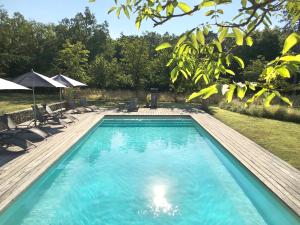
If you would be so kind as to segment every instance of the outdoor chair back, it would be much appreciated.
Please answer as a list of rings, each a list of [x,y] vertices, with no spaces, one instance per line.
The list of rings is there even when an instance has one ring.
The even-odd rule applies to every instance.
[[[57,113],[53,112],[51,108],[46,104],[44,106],[45,111],[50,115],[53,115]]]
[[[47,138],[50,134],[36,127],[28,128],[29,127],[23,128],[19,128],[18,126],[9,115],[2,115],[0,119],[3,124],[8,131],[6,134],[14,134],[16,135],[20,133],[25,133],[27,132],[32,133],[39,136],[39,137],[43,139]]]
[[[136,98],[131,99],[128,103],[127,108],[127,109],[129,112],[136,111],[138,111],[138,99]]]
[[[157,108],[158,94],[156,93],[152,93],[151,96],[150,108],[154,108],[152,109]]]
[[[68,107],[71,109],[75,109],[76,108],[75,101],[73,100],[68,100],[67,104],[68,102]]]
[[[86,98],[81,98],[80,101],[80,106],[84,106],[82,107],[88,106],[88,104]]]
[[[0,115],[0,120],[2,124],[3,124],[6,129],[16,129],[17,127],[17,126],[13,120],[12,120],[10,116],[6,115],[2,115],[1,117]]]
[[[32,108],[35,112],[36,119],[35,117],[36,121],[37,120],[42,124],[48,123],[47,122],[47,117],[43,115],[37,105],[33,105],[35,106],[32,106]]]

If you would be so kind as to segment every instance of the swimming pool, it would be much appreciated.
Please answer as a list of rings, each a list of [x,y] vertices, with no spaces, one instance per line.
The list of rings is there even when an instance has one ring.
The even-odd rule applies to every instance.
[[[145,225],[158,224],[184,224],[254,225],[293,225],[300,224],[299,218],[280,201],[259,181],[203,129],[189,117],[105,117],[61,159],[56,163],[0,215],[0,225],[26,224],[35,225],[49,224],[53,225],[64,224],[106,224],[110,225],[121,224]]]

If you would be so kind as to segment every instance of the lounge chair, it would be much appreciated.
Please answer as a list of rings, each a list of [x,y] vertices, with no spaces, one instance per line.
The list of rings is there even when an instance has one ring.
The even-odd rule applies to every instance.
[[[33,128],[26,127],[22,128],[15,123],[12,118],[8,115],[2,115],[4,116],[0,116],[0,120],[2,124],[3,124],[7,131],[5,132],[8,133],[17,135],[23,133],[32,133],[38,136],[43,139],[46,139],[50,134],[36,127],[31,127]]]
[[[66,103],[68,103],[69,110],[70,108],[71,110],[67,112],[78,114],[79,114],[83,113],[88,112],[84,107],[76,107],[75,102],[74,100],[70,100]]]
[[[67,113],[56,112],[52,111],[52,110],[48,105],[44,104],[43,107],[48,115],[51,117],[57,118],[55,119],[58,120],[61,118],[65,118],[69,120],[70,122],[71,123],[76,121],[77,119],[77,121],[79,120],[75,117]]]
[[[63,120],[59,118],[44,114],[42,114],[42,112],[40,110],[37,106],[32,106],[33,110],[35,110],[35,114],[36,118],[35,119],[41,123],[39,124],[46,124],[50,122],[50,123],[53,122],[57,123],[65,127],[67,126],[67,123]]]
[[[150,108],[152,109],[156,109],[157,108],[158,94],[154,93],[151,94]]]
[[[86,98],[82,98],[81,100],[80,98],[80,106],[81,106],[90,110],[94,112],[99,111],[101,110],[95,105],[88,105]]]
[[[136,98],[131,99],[128,103],[127,108],[128,113],[129,112],[133,112],[136,111],[134,112],[138,111],[139,106],[138,105],[138,99]]]
[[[36,147],[33,143],[25,139],[19,138],[20,137],[1,135],[0,138],[0,144],[6,148],[12,146],[16,146],[26,151],[31,147],[33,146]]]

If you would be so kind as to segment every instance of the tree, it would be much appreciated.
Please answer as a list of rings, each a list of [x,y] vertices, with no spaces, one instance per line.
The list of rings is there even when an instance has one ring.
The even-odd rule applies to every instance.
[[[103,54],[106,50],[109,41],[110,41],[108,28],[108,24],[105,20],[102,24],[98,24],[95,16],[87,6],[84,12],[77,13],[74,17],[70,19],[66,18],[63,19],[56,28],[57,32],[58,38],[63,45],[65,39],[69,39],[73,43],[80,42],[85,45],[86,49],[90,51],[89,59],[93,61],[96,55]]]
[[[91,64],[89,71],[89,73],[91,77],[90,84],[93,86],[99,87],[105,89],[109,89],[128,88],[132,86],[132,84],[131,80],[126,79],[126,77],[122,72],[121,66],[118,63],[116,58],[114,58],[110,60],[105,59],[103,56],[97,56],[93,62]]]
[[[146,41],[141,38],[134,36],[126,37],[122,36],[119,40],[121,47],[121,58],[120,60],[124,71],[127,76],[131,77],[133,82],[133,86],[134,90],[138,91],[140,89],[144,86],[144,79],[149,73],[149,69],[148,65],[149,61],[149,49]]]
[[[54,70],[58,72],[66,75],[78,80],[82,82],[88,82],[90,78],[87,74],[86,71],[88,64],[87,65],[89,55],[89,51],[85,49],[85,47],[81,42],[77,42],[73,45],[69,40],[65,40],[67,41],[63,44],[63,47],[58,53],[55,59],[54,60]]]
[[[140,1],[130,0],[125,1],[115,1],[116,5],[111,8],[109,12],[115,11],[118,17],[122,11],[129,18],[131,12],[135,12],[136,18],[136,25],[138,29],[144,20],[149,19],[153,21],[154,26],[158,26],[176,17],[190,16],[200,11],[206,11],[205,15],[211,18],[213,22],[209,24],[204,24],[189,31],[184,34],[178,39],[177,43],[162,43],[156,50],[160,50],[173,47],[173,56],[168,64],[172,68],[171,77],[174,82],[180,76],[187,78],[191,77],[194,83],[198,83],[200,87],[205,86],[198,91],[193,93],[188,99],[190,100],[197,97],[205,99],[216,93],[221,93],[227,97],[227,102],[231,101],[235,90],[238,97],[243,99],[247,90],[251,89],[256,92],[252,97],[248,99],[246,104],[250,104],[261,96],[265,96],[265,105],[269,106],[271,101],[276,97],[291,105],[291,102],[280,94],[277,80],[290,78],[292,72],[299,71],[300,55],[294,55],[291,51],[294,46],[300,42],[300,34],[292,33],[286,40],[281,54],[268,63],[260,75],[260,79],[254,83],[246,81],[239,85],[233,82],[222,83],[223,80],[230,81],[235,74],[229,67],[234,62],[238,63],[242,70],[244,67],[244,60],[234,54],[234,50],[245,44],[251,47],[253,44],[252,34],[259,26],[263,25],[267,27],[271,25],[271,15],[281,13],[285,10],[292,22],[298,21],[300,17],[300,3],[296,0],[263,0],[259,1],[249,0],[242,0],[237,15],[230,21],[220,21],[220,15],[224,13],[224,4],[233,4],[232,0],[203,0],[198,4],[191,7],[186,2],[156,0],[158,1],[148,0]],[[226,39],[234,39],[235,44],[226,50],[223,45]],[[209,31],[215,28],[218,28],[217,37],[208,40]],[[230,79],[222,79],[225,76]]]

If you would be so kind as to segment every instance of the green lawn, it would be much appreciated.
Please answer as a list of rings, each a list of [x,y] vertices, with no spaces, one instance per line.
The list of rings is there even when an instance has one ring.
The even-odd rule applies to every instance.
[[[300,170],[300,124],[260,118],[254,117],[232,112],[215,107],[210,107],[212,115],[218,119],[231,127],[242,134],[251,139],[263,147],[287,162],[296,168]]]
[[[0,98],[0,114],[3,113],[11,112],[24,109],[30,108],[33,103],[32,97],[32,93],[30,90],[29,92],[23,93],[0,93],[1,97]],[[59,94],[37,94],[36,96],[36,100],[37,104],[46,103],[58,102],[59,100]]]

